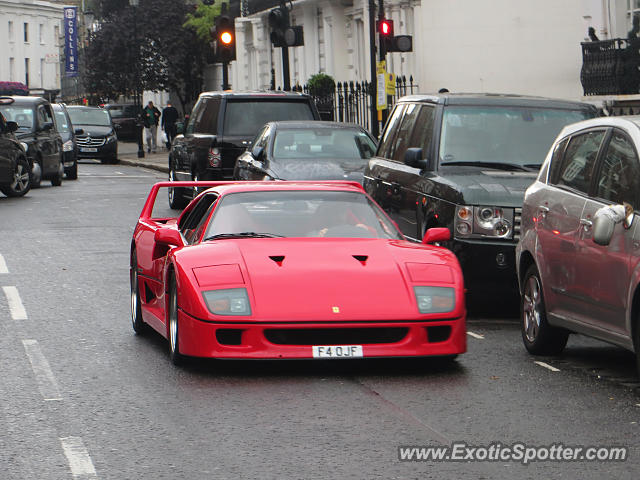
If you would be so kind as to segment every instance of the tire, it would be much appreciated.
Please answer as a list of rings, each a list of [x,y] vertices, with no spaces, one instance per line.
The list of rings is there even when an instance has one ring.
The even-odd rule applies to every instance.
[[[638,315],[636,319],[636,324],[634,330],[633,340],[635,353],[636,357],[637,371],[640,378],[640,315]]]
[[[541,279],[537,268],[534,264],[529,267],[524,277],[521,298],[521,326],[523,342],[529,353],[536,355],[559,355],[566,345],[569,333],[566,329],[549,326],[546,315]]]
[[[185,188],[173,187],[168,187],[168,199],[170,208],[178,210],[184,209],[188,205],[189,201],[185,198],[184,193]],[[175,176],[174,171],[172,168],[169,173],[169,181],[171,182],[175,181]]]
[[[169,356],[171,361],[174,365],[178,366],[184,363],[185,357],[180,353],[179,344],[179,329],[178,312],[177,293],[175,277],[171,275],[169,283],[169,306],[168,310],[169,324]]]
[[[39,188],[41,184],[42,178],[42,166],[41,161],[37,160],[34,161],[34,166],[32,176],[32,183],[31,187],[34,188]]]
[[[56,187],[62,185],[62,183],[64,175],[64,167],[62,163],[60,163],[58,168],[58,172],[56,174],[52,179],[51,177],[51,184]]]
[[[0,187],[0,191],[9,197],[19,197],[25,195],[30,190],[32,182],[32,176],[28,161],[23,157],[19,157],[16,163],[13,182],[11,184]]]
[[[66,178],[72,180],[76,180],[78,177],[78,165],[77,160],[76,160],[71,168],[70,167],[66,173]]]
[[[147,325],[143,322],[142,313],[138,277],[138,270],[137,257],[135,251],[133,252],[131,263],[130,274],[131,296],[131,317],[133,330],[136,334],[141,335],[145,333],[147,329]]]

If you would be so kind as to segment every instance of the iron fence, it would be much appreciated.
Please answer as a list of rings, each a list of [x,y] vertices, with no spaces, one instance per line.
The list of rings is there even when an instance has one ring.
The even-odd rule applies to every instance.
[[[616,39],[581,43],[583,59],[580,77],[585,96],[590,95],[604,95],[637,94],[640,89],[640,39],[624,39],[618,38]]]

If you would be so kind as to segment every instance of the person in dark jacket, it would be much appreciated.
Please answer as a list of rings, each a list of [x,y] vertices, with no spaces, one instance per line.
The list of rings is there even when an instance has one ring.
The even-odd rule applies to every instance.
[[[149,101],[143,112],[143,119],[147,144],[147,151],[149,154],[152,150],[154,154],[157,149],[157,129],[161,114],[159,110],[154,105],[152,101]]]
[[[171,148],[172,141],[176,134],[176,122],[179,115],[177,109],[173,107],[171,103],[167,103],[167,106],[163,109],[162,113],[162,117],[161,124],[165,132],[167,140],[166,145],[167,149]]]

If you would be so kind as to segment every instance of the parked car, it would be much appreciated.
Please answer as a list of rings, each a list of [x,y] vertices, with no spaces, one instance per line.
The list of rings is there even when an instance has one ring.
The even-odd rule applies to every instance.
[[[76,140],[79,148],[78,155],[78,159],[94,158],[99,159],[103,163],[117,163],[117,138],[111,117],[108,111],[98,107],[80,106],[68,106],[67,110],[70,116],[74,128],[83,130],[83,133],[76,136]]]
[[[67,179],[77,179],[78,175],[78,169],[77,160],[78,148],[76,138],[76,134],[82,134],[83,130],[74,128],[68,113],[64,104],[52,104],[54,115],[54,122],[57,130],[61,137],[63,144],[63,160],[64,170]]]
[[[24,149],[21,144],[16,138],[14,133],[18,128],[18,124],[14,122],[7,122],[1,112],[0,115],[0,191],[7,196],[12,197],[17,197],[25,195],[31,189],[31,169]],[[4,100],[0,99],[0,106]]]
[[[368,197],[357,182],[293,183],[289,182],[179,182],[177,186],[188,188],[214,186],[196,197],[177,219],[154,218],[153,211],[159,188],[173,185],[168,181],[153,186],[134,231],[131,252],[131,300],[133,329],[142,334],[148,324],[169,340],[170,358],[178,364],[184,356],[259,359],[446,356],[450,360],[466,350],[465,308],[462,275],[455,255],[443,248],[426,244],[449,238],[446,228],[428,231],[423,245],[407,242],[381,209]]]
[[[137,141],[136,135],[139,131],[137,125],[140,107],[138,107],[134,104],[105,104],[103,108],[110,113],[117,136],[119,140],[126,140]]]
[[[61,186],[64,174],[62,140],[55,128],[51,104],[45,98],[28,96],[0,97],[14,101],[6,100],[0,104],[0,111],[7,121],[12,121],[18,123],[18,128],[15,132],[16,138],[23,143],[32,172],[32,187],[38,187],[43,179],[50,180],[53,186]]]
[[[376,142],[360,125],[334,122],[307,122],[283,121],[267,123],[260,131],[253,141],[251,147],[238,157],[233,175],[234,179],[245,180],[354,180],[362,183],[363,176],[368,160],[375,154]]]
[[[396,105],[386,125],[375,157],[370,160],[364,179],[365,189],[392,217],[406,236],[419,241],[431,227],[447,227],[452,233],[452,241],[445,244],[458,255],[465,277],[472,300],[508,293],[513,300],[517,300],[517,285],[514,250],[520,234],[521,208],[525,189],[534,181],[547,150],[564,125],[596,116],[596,107],[583,103],[513,95],[479,94],[450,94],[404,96]]]
[[[558,354],[564,349],[569,332],[579,332],[635,351],[640,369],[640,250],[640,158],[640,117],[606,117],[578,123],[564,129],[549,152],[537,179],[526,191],[523,207],[522,236],[516,252],[522,307],[522,337],[527,350],[533,354]]]
[[[232,179],[236,160],[247,147],[263,125],[270,121],[289,120],[308,121],[319,120],[319,115],[311,98],[304,94],[280,92],[202,92],[192,111],[183,132],[179,131],[173,142],[169,157],[169,181]],[[171,208],[183,208],[194,195],[194,191],[177,188],[169,190],[169,201]]]

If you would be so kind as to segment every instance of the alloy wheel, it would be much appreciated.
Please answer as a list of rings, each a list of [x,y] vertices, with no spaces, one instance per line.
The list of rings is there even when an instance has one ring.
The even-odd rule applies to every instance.
[[[538,279],[534,274],[527,279],[523,295],[523,325],[525,335],[528,341],[533,343],[537,338],[541,322],[541,301],[540,284]]]
[[[169,315],[169,335],[170,347],[172,354],[178,353],[178,318],[176,294],[175,289],[173,289],[170,296]]]
[[[14,179],[11,185],[11,189],[17,193],[21,193],[28,187],[29,183],[29,173],[22,163],[18,163],[14,175]]]

